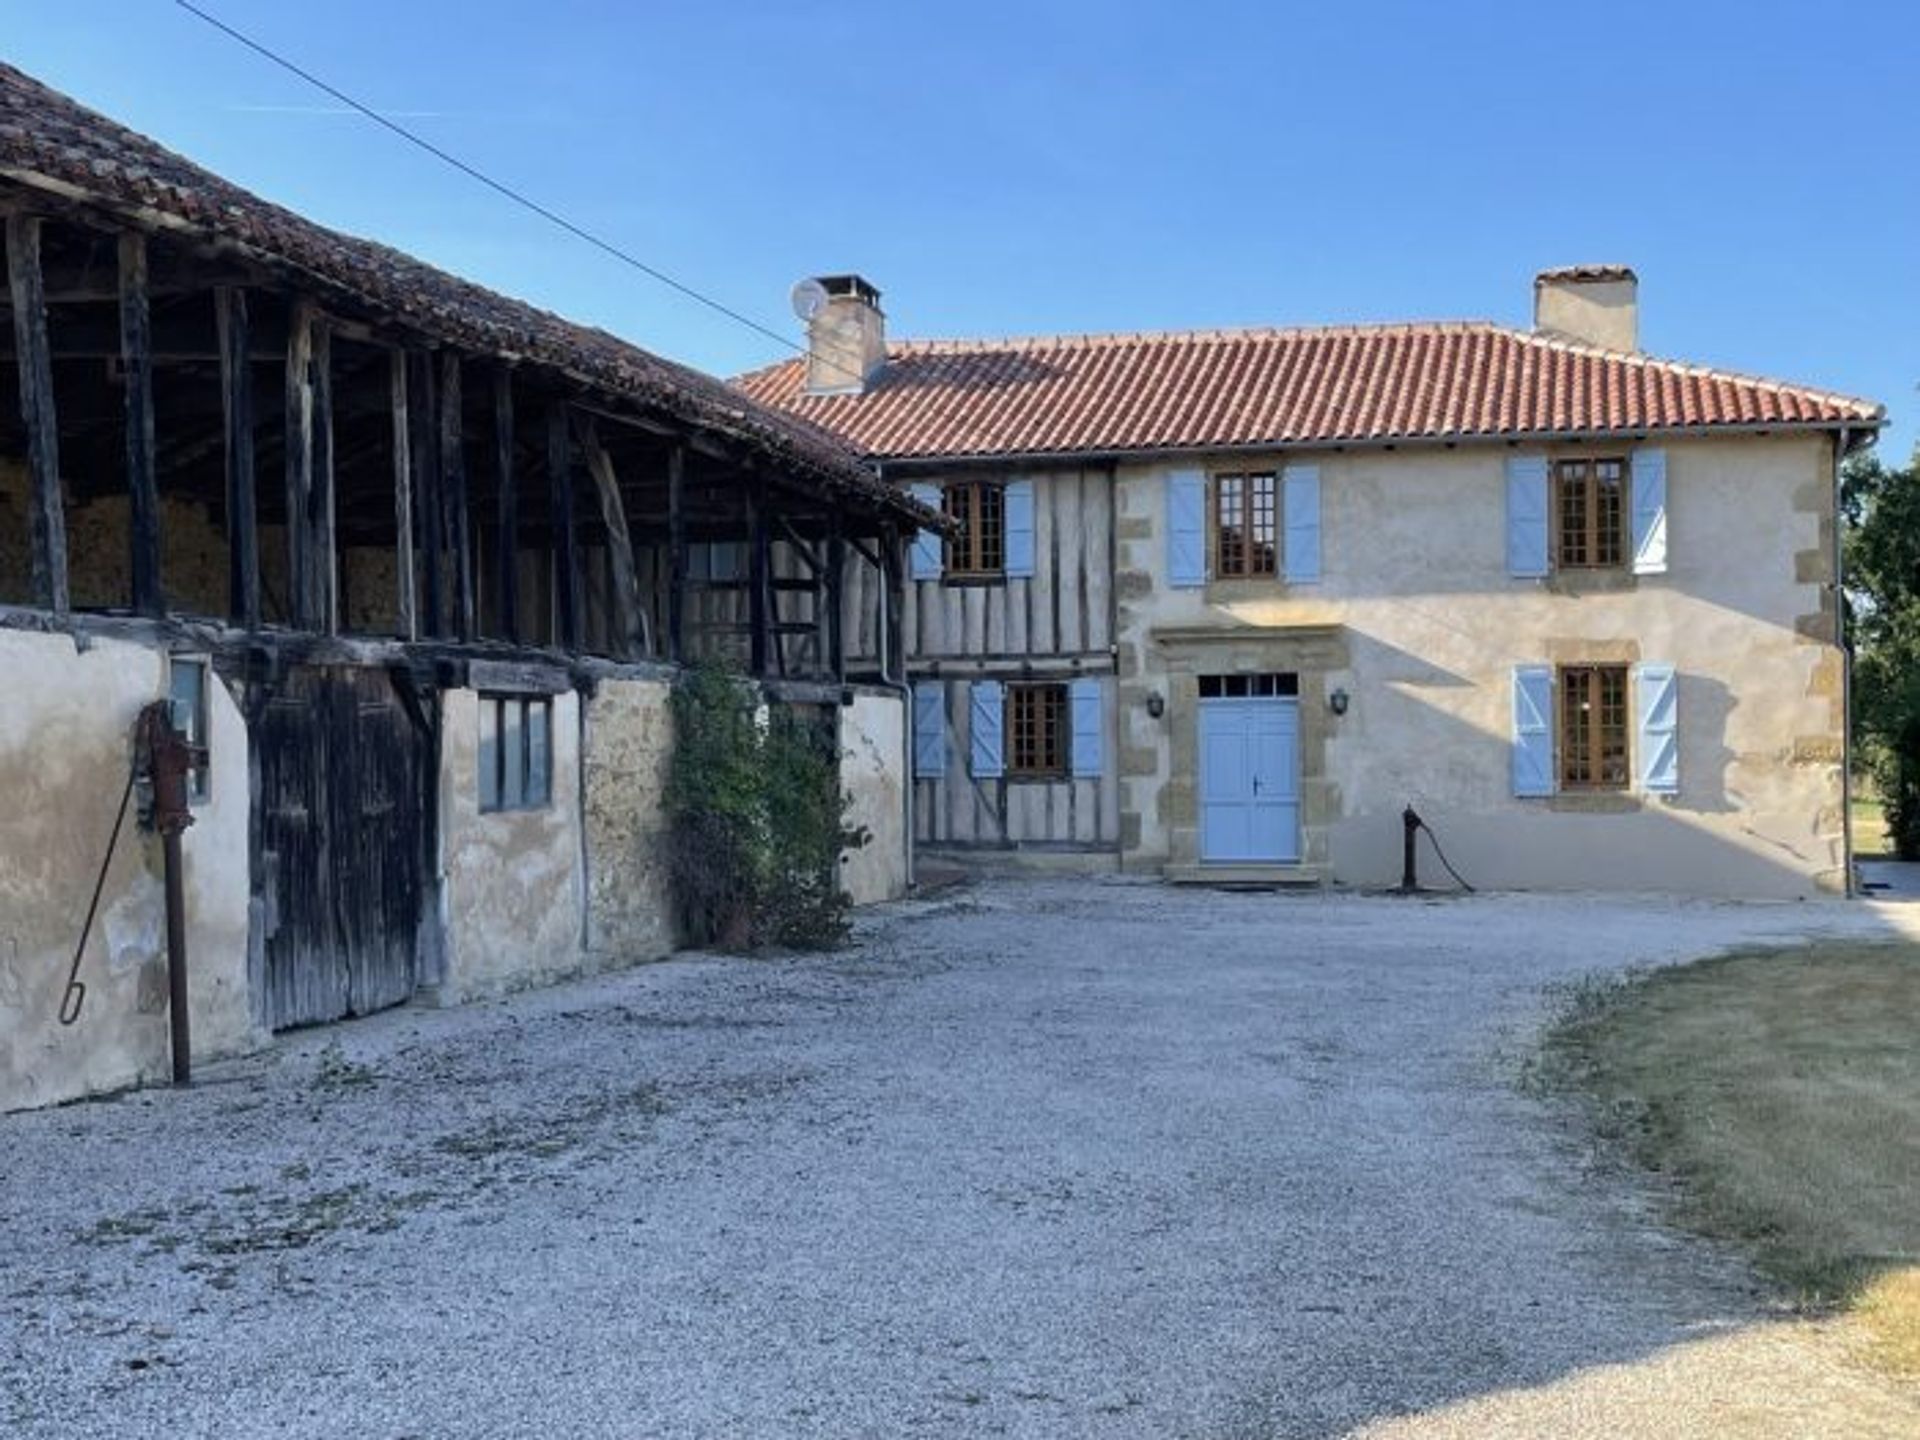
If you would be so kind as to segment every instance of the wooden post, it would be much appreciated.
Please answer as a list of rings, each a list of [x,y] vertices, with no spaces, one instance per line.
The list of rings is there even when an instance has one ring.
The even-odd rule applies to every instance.
[[[41,261],[41,219],[13,213],[6,220],[7,256],[22,418],[25,427],[32,488],[30,501],[31,567],[35,605],[62,614],[70,609],[63,496],[59,473],[58,430]]]
[[[842,606],[845,548],[842,530],[843,521],[841,511],[836,506],[828,511],[824,584],[826,615],[826,649],[827,669],[836,683],[845,684],[846,671]]]
[[[450,350],[442,353],[442,381],[440,399],[440,456],[445,492],[447,529],[454,567],[454,608],[455,632],[461,640],[472,640],[475,632],[475,597],[472,542],[464,460],[462,375],[460,355]]]
[[[668,453],[669,555],[667,609],[668,641],[668,658],[676,665],[684,659],[684,622],[688,561],[684,493],[685,449],[676,443]]]
[[[312,303],[303,298],[291,305],[286,344],[284,430],[288,598],[289,618],[295,629],[314,629],[314,619],[309,608],[312,588],[309,573],[311,558],[307,535],[311,484],[313,402],[311,380]]]
[[[256,523],[254,448],[249,324],[246,291],[223,286],[215,291],[216,317],[219,336],[225,434],[226,516],[229,547],[229,617],[251,631],[259,628],[261,620],[259,562]]]
[[[615,600],[610,617],[616,629],[614,649],[619,658],[634,659],[643,653],[643,633],[639,615],[637,574],[627,519],[615,471],[591,417],[583,422],[581,436],[590,474],[598,495],[601,516],[608,532],[608,550]]]
[[[495,372],[494,386],[497,498],[497,565],[498,613],[502,636],[510,642],[519,642],[518,605],[518,508],[513,461],[514,429],[511,365],[502,364]]]
[[[883,595],[886,617],[887,647],[880,658],[883,676],[897,682],[905,679],[906,641],[901,629],[904,606],[905,571],[903,541],[897,526],[889,521],[883,525],[879,541],[883,566]]]
[[[316,315],[313,324],[312,355],[312,450],[308,512],[310,603],[309,623],[326,634],[337,633],[339,626],[339,597],[334,460],[331,326],[324,315]]]
[[[440,639],[445,634],[442,565],[444,545],[441,504],[437,386],[431,354],[416,353],[410,380],[410,412],[413,425],[412,457],[417,539],[422,558],[423,607],[421,619],[424,635]]]
[[[145,236],[136,230],[121,233],[118,244],[122,367],[125,403],[125,430],[130,509],[132,605],[138,614],[159,617],[165,610],[161,572],[160,519],[155,458],[150,312],[148,296],[148,268]]]
[[[754,676],[765,676],[768,672],[770,629],[769,597],[770,543],[767,488],[764,478],[757,475],[752,478],[747,492],[750,533],[749,589],[750,595],[750,669]]]
[[[411,437],[408,409],[408,357],[405,351],[395,350],[389,355],[394,467],[393,474],[396,528],[397,628],[402,638],[410,641],[418,638],[417,597],[413,528]]]
[[[578,650],[580,643],[581,571],[575,526],[571,459],[566,402],[556,399],[548,408],[547,427],[549,478],[558,645],[567,650]]]

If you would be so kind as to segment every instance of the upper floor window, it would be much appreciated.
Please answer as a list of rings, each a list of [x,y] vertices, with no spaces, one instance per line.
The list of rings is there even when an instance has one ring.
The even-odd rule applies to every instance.
[[[950,579],[998,577],[1006,570],[1005,494],[1002,486],[988,482],[949,483],[942,492],[943,511],[962,526],[961,534],[947,541],[945,570]]]
[[[1626,503],[1627,465],[1619,458],[1560,460],[1554,468],[1558,521],[1558,566],[1573,569],[1617,568],[1626,564]]]
[[[1271,577],[1278,574],[1277,477],[1273,472],[1219,474],[1215,476],[1214,574],[1220,578]]]

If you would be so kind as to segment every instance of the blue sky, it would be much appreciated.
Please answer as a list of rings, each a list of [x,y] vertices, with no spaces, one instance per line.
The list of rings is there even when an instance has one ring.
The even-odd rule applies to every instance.
[[[855,269],[880,284],[895,335],[979,335],[1465,317],[1528,323],[1533,271],[1552,264],[1622,260],[1641,273],[1642,343],[1650,352],[1872,396],[1894,414],[1882,452],[1905,457],[1920,408],[1920,5],[1890,3],[1412,4],[911,3],[349,0],[291,7],[257,0],[202,0],[206,7],[476,164],[714,296],[797,338],[785,293],[801,275]],[[270,198],[722,374],[779,358],[779,347],[585,248],[320,96],[164,0],[0,0],[0,56]]]

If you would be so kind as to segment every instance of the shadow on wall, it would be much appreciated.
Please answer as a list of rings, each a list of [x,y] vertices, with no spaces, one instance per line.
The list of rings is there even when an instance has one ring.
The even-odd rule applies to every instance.
[[[1354,699],[1350,713],[1334,721],[1328,756],[1330,773],[1343,783],[1331,840],[1333,873],[1343,885],[1392,886],[1401,880],[1403,848],[1402,807],[1411,804],[1429,824],[1455,867],[1479,889],[1652,891],[1751,898],[1805,898],[1837,890],[1843,877],[1837,839],[1819,833],[1821,813],[1838,802],[1832,765],[1781,766],[1781,793],[1771,810],[1753,811],[1730,777],[1739,759],[1725,737],[1736,702],[1722,683],[1708,676],[1681,676],[1681,789],[1672,798],[1611,791],[1520,800],[1511,793],[1510,696],[1503,687],[1475,684],[1374,638],[1350,632]],[[1426,837],[1417,852],[1423,884],[1449,883]],[[1445,702],[1422,691],[1447,691]]]

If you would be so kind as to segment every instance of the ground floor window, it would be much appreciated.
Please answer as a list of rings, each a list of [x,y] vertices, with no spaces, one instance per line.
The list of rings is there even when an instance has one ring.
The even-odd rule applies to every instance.
[[[1069,688],[1066,684],[1011,684],[1007,691],[1007,732],[1010,740],[1005,773],[1011,778],[1059,778],[1068,772],[1067,752]]]
[[[1561,729],[1559,763],[1561,788],[1572,790],[1625,789],[1629,783],[1627,700],[1627,666],[1568,666],[1559,671]]]
[[[169,708],[171,725],[201,757],[188,771],[187,789],[189,804],[203,804],[210,796],[210,774],[208,758],[208,705],[209,666],[205,659],[174,656],[169,661]]]
[[[551,799],[551,698],[484,693],[480,697],[479,768],[480,810],[486,812],[544,808]]]

